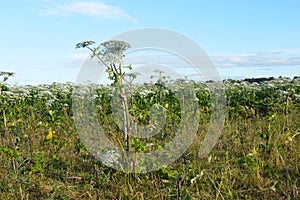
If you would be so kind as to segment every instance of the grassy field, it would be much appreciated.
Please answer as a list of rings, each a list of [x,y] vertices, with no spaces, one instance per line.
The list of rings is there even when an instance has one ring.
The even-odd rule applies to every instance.
[[[278,78],[269,80],[225,81],[227,98],[227,111],[223,130],[217,144],[207,156],[200,159],[198,155],[199,148],[209,124],[211,105],[209,98],[210,94],[204,83],[191,83],[195,89],[200,107],[200,127],[198,131],[199,136],[185,153],[174,163],[167,167],[154,172],[143,174],[129,174],[112,169],[95,160],[80,141],[76,129],[72,112],[72,91],[73,85],[69,83],[63,84],[54,83],[50,85],[26,86],[1,84],[0,111],[0,199],[154,199],[300,199],[300,78]],[[175,124],[180,120],[177,104],[170,91],[160,87],[141,86],[131,100],[131,108],[130,112],[136,116],[139,123],[146,124],[149,120],[148,108],[154,103],[159,103],[165,107],[170,120],[159,135],[165,138],[157,142],[155,148],[159,148],[172,139],[172,119]],[[109,87],[101,86],[97,91],[95,98],[97,115],[100,123],[111,137],[121,138],[122,133],[114,121],[110,105]],[[133,138],[131,143],[133,151],[142,152],[147,152],[147,140],[140,140]]]

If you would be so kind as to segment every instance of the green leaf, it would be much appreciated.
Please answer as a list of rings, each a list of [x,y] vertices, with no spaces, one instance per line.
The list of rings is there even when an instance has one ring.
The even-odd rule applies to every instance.
[[[162,171],[162,173],[166,175],[170,178],[174,178],[178,175],[178,171],[173,169],[167,168],[163,168]]]

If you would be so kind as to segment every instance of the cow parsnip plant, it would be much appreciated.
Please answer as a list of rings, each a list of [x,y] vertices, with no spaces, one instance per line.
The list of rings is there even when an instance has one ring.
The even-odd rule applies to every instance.
[[[102,65],[106,67],[106,71],[108,74],[108,78],[113,81],[113,85],[119,89],[119,96],[120,96],[123,109],[123,129],[125,136],[124,135],[125,140],[124,144],[126,152],[130,150],[130,141],[129,137],[130,125],[132,122],[129,117],[128,104],[127,98],[124,87],[123,82],[125,75],[123,68],[125,68],[123,61],[123,57],[125,57],[125,52],[131,45],[124,41],[115,40],[111,40],[102,43],[95,47],[90,47],[96,43],[93,41],[85,41],[77,44],[75,48],[86,48],[91,51],[91,58],[97,58]],[[131,65],[125,67],[131,69],[132,69]]]

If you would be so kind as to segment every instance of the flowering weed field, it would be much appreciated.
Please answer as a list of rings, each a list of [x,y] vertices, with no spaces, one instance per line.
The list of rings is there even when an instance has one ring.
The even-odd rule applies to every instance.
[[[200,123],[197,138],[184,155],[171,165],[157,171],[144,174],[129,174],[112,169],[95,160],[82,143],[76,131],[72,109],[72,91],[74,87],[71,83],[55,83],[48,85],[31,86],[0,84],[0,199],[148,199],[300,199],[300,78],[295,77],[294,79],[282,78],[263,80],[255,80],[251,79],[242,81],[228,80],[224,81],[226,88],[227,112],[222,134],[213,150],[204,158],[198,158],[198,151],[209,125],[212,106],[208,83],[177,81],[175,86],[194,87],[200,108]],[[173,138],[181,116],[179,103],[174,96],[174,92],[160,84],[134,85],[134,91],[130,99],[129,110],[139,124],[149,124],[149,108],[154,104],[160,104],[166,111],[166,122],[159,134],[149,139],[130,138],[131,151],[140,152],[148,152],[160,149]],[[94,96],[95,108],[99,123],[115,144],[122,138],[122,133],[112,112],[111,99],[111,87],[98,85]],[[158,124],[152,122],[154,130]]]

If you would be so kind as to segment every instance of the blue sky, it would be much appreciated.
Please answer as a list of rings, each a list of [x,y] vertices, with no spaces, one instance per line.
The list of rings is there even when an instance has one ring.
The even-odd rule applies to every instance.
[[[99,42],[106,40],[119,33],[139,28],[150,27],[164,28],[174,30],[186,35],[202,46],[214,62],[222,76],[226,78],[233,77],[290,76],[300,76],[300,28],[299,24],[300,14],[300,0],[274,0],[270,1],[252,0],[245,1],[231,0],[213,0],[209,1],[201,0],[196,1],[188,0],[183,1],[175,0],[170,1],[156,0],[148,1],[142,0],[138,1],[128,0],[92,0],[88,1],[78,0],[13,0],[1,2],[0,23],[1,28],[0,37],[1,44],[0,53],[0,71],[12,71],[17,74],[9,81],[25,84],[50,83],[54,81],[58,82],[75,81],[81,65],[87,57],[87,51],[74,49],[77,42],[90,39]]]

